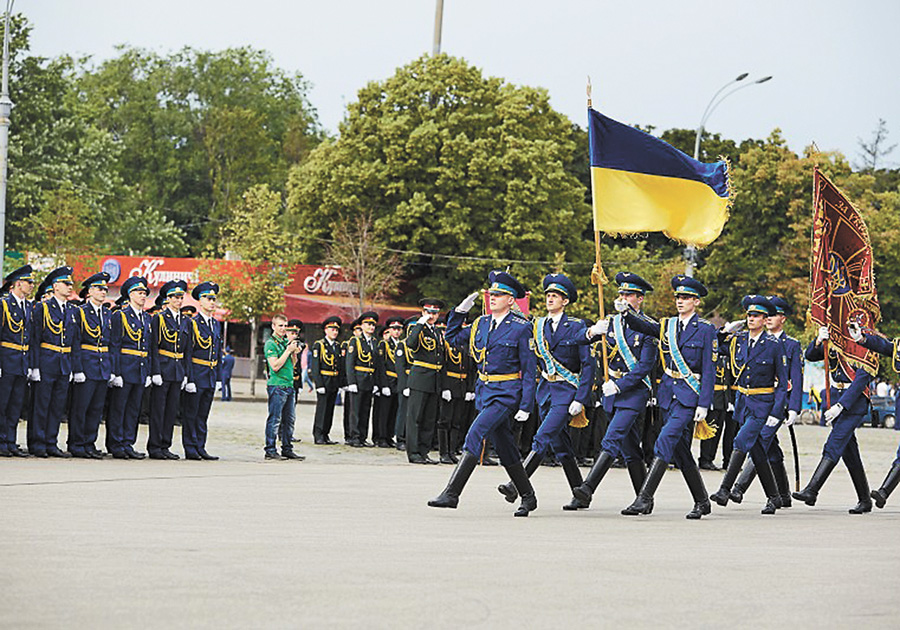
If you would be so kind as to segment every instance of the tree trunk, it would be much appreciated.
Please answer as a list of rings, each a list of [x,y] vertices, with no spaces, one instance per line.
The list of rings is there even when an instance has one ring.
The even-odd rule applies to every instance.
[[[251,334],[250,347],[250,392],[251,398],[255,398],[255,390],[257,374],[257,347],[258,327],[259,317],[253,317],[250,321]]]

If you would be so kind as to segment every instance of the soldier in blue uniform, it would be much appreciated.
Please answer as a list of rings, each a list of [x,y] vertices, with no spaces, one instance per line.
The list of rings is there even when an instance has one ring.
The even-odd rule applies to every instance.
[[[789,427],[795,423],[801,409],[803,388],[803,370],[802,347],[799,341],[786,334],[783,327],[786,317],[792,313],[790,305],[781,296],[768,296],[775,310],[775,314],[766,318],[766,331],[782,343],[788,367],[788,389],[784,407],[779,409],[773,408],[770,418],[760,432],[760,439],[772,469],[780,498],[780,508],[787,508],[791,506],[790,484],[784,462],[784,454],[778,441],[777,432],[782,425]],[[730,499],[740,504],[744,494],[751,484],[756,473],[752,459],[745,466],[730,494]]]
[[[582,508],[588,507],[595,491],[616,458],[624,458],[636,495],[640,491],[646,477],[637,419],[646,409],[652,390],[650,374],[658,358],[657,342],[654,338],[629,327],[620,313],[609,319],[601,320],[588,331],[587,339],[593,343],[600,334],[609,349],[609,379],[602,384],[603,407],[611,419],[602,441],[601,450],[586,480],[573,491],[574,496],[572,505]],[[654,288],[636,273],[620,272],[616,276],[620,303],[626,303],[640,315],[645,294]]]
[[[583,483],[567,428],[572,417],[581,414],[590,401],[594,362],[585,338],[585,326],[581,320],[569,318],[565,312],[565,307],[576,302],[578,296],[576,288],[569,278],[560,273],[551,273],[542,280],[548,315],[534,319],[532,326],[533,342],[540,378],[537,385],[536,400],[541,423],[532,441],[531,448],[523,463],[527,476],[532,476],[551,449],[562,467],[570,489],[578,488]],[[508,502],[514,502],[519,494],[513,482],[499,485],[498,489]],[[583,507],[574,500],[562,509],[571,510]]]
[[[341,386],[341,376],[344,368],[339,345],[336,341],[342,325],[342,320],[335,315],[323,320],[324,338],[313,343],[310,364],[310,374],[316,386],[317,398],[313,430],[314,443],[322,445],[331,445],[336,443],[329,436],[333,421],[334,409],[338,391]]]
[[[111,315],[104,305],[108,290],[109,273],[99,272],[84,280],[79,295],[85,302],[76,310],[76,318],[79,328],[77,339],[78,352],[73,353],[74,367],[72,403],[68,423],[68,451],[76,458],[102,459],[102,453],[96,446],[101,418],[106,400],[111,371],[109,348],[111,333]]]
[[[824,413],[826,424],[833,426],[823,449],[823,456],[807,485],[802,491],[792,493],[792,497],[814,507],[819,492],[839,460],[843,459],[849,473],[858,497],[858,504],[849,510],[850,514],[860,514],[870,512],[872,507],[868,483],[855,436],[855,429],[863,423],[868,409],[868,400],[865,393],[873,377],[860,365],[852,376],[844,371],[835,352],[829,351],[831,374],[830,407]],[[809,361],[824,361],[823,342],[829,338],[828,327],[821,327],[817,336],[806,349],[805,358]],[[822,400],[826,399],[823,393]]]
[[[139,276],[132,276],[125,280],[120,290],[125,302],[121,309],[112,316],[110,342],[111,375],[110,407],[106,429],[106,448],[116,459],[144,459],[145,454],[135,451],[133,447],[137,437],[139,415],[145,390],[151,383],[149,358],[148,354],[150,329],[148,319],[143,309],[149,291],[147,279]]]
[[[675,304],[678,315],[658,322],[636,312],[626,303],[617,300],[616,310],[624,313],[625,323],[634,330],[659,339],[665,369],[661,379],[657,397],[665,418],[654,448],[654,457],[645,481],[634,502],[622,511],[623,515],[651,514],[653,507],[653,497],[669,464],[674,462],[680,469],[694,501],[694,508],[685,518],[698,519],[711,512],[709,499],[697,465],[690,450],[694,424],[704,420],[712,401],[715,381],[715,365],[717,358],[717,340],[715,328],[707,321],[700,318],[696,311],[702,297],[707,295],[706,287],[691,277],[676,275],[671,282],[675,295]]]
[[[32,310],[31,318],[32,334],[29,352],[32,374],[30,378],[34,383],[34,400],[30,428],[29,452],[39,457],[71,457],[70,454],[59,449],[57,442],[60,423],[65,410],[70,379],[73,373],[73,347],[77,340],[78,327],[75,317],[76,308],[67,302],[73,288],[72,268],[64,266],[50,272],[44,282],[52,290],[52,296]]]
[[[900,373],[900,338],[889,340],[874,331],[863,331],[857,322],[852,321],[848,323],[848,329],[855,342],[864,347],[891,358],[893,371]],[[870,496],[878,508],[883,508],[888,498],[900,482],[900,448],[898,448],[897,455],[880,488],[871,492]],[[895,418],[900,417],[900,395],[896,395]]]
[[[766,332],[765,323],[767,318],[776,314],[774,305],[764,296],[748,295],[743,298],[742,306],[747,314],[747,331],[732,336],[728,349],[730,368],[734,377],[736,390],[735,407],[735,418],[741,427],[735,437],[734,448],[720,489],[709,498],[722,506],[727,505],[732,487],[748,455],[752,458],[767,498],[762,514],[773,515],[780,506],[779,493],[760,433],[765,425],[776,427],[786,406],[789,377],[783,343]]]
[[[172,280],[162,285],[157,301],[162,310],[151,318],[149,345],[151,378],[149,432],[147,448],[150,459],[166,460],[176,460],[180,457],[171,451],[174,428],[179,411],[181,393],[187,382],[184,361],[184,351],[187,333],[182,326],[181,305],[188,286],[184,280]]]
[[[449,314],[446,337],[454,347],[467,347],[479,370],[475,401],[478,413],[466,436],[462,455],[444,491],[427,504],[432,507],[456,508],[463,488],[474,470],[486,439],[490,438],[499,456],[522,500],[514,516],[526,516],[538,507],[536,497],[514,441],[511,428],[511,421],[526,421],[533,408],[536,378],[536,363],[532,345],[532,325],[510,311],[516,299],[525,297],[526,293],[521,284],[508,272],[494,271],[489,274],[489,299],[491,314],[479,317],[469,330],[463,327],[468,313],[480,292],[474,292],[466,298]]]
[[[34,287],[33,269],[29,264],[15,270],[6,276],[5,281],[9,287],[9,293],[0,300],[2,311],[0,322],[0,456],[6,457],[11,456],[24,457],[28,454],[17,445],[17,430],[27,389],[27,377],[30,371],[28,355],[31,337],[31,316],[32,304],[28,298]]]
[[[220,323],[213,317],[216,307],[219,287],[216,283],[205,281],[196,285],[192,291],[192,296],[199,304],[199,314],[183,323],[185,336],[184,362],[186,377],[182,409],[182,440],[185,458],[191,460],[219,460],[205,450],[208,418],[215,395],[216,383],[220,381],[221,360],[223,343]]]

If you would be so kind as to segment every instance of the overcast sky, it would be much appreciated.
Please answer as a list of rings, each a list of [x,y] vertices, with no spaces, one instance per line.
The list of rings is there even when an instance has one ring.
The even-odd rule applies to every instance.
[[[796,152],[814,140],[821,150],[842,150],[853,162],[858,160],[857,137],[869,138],[880,117],[887,121],[892,143],[900,140],[900,1],[896,0],[744,0],[587,1],[567,0],[445,0],[442,51],[464,58],[487,73],[519,84],[546,87],[556,108],[584,127],[586,75],[593,79],[595,107],[621,122],[655,125],[659,131],[674,127],[696,127],[709,100],[722,85],[744,71],[751,74],[745,82],[771,74],[775,77],[765,84],[753,85],[728,97],[711,117],[706,127],[734,139],[765,137],[778,126]],[[259,0],[241,2],[234,0],[16,0],[14,11],[27,14],[33,26],[32,52],[39,55],[89,54],[99,61],[115,55],[114,45],[124,43],[166,53],[186,46],[211,50],[247,45],[268,50],[282,69],[301,72],[312,84],[310,96],[324,128],[334,132],[358,89],[369,81],[386,79],[399,66],[431,50],[436,0],[323,0],[311,1]],[[892,166],[900,165],[900,147],[888,158]]]

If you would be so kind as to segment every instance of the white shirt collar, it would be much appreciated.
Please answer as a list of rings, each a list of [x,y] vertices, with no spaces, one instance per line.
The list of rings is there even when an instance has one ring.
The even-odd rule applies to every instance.
[[[755,336],[751,335],[748,331],[748,337],[749,341],[756,342],[757,342],[764,337],[765,331],[761,331]]]
[[[564,315],[564,311],[560,311],[557,315],[553,316],[548,316],[548,317],[551,321],[554,328],[555,329],[559,324],[563,315]]]
[[[54,295],[53,297],[56,301],[61,310],[64,310],[67,300],[61,300]]]
[[[679,320],[685,328],[686,328],[692,319],[696,314],[696,312],[692,313],[691,314],[691,315],[686,318],[682,317],[679,313]]]
[[[492,318],[495,323],[495,328],[499,326],[506,318],[509,315],[510,311],[507,311],[503,316],[498,318],[494,315],[492,313]]]
[[[771,333],[775,338],[780,339],[780,338],[784,333],[784,328],[776,333]]]

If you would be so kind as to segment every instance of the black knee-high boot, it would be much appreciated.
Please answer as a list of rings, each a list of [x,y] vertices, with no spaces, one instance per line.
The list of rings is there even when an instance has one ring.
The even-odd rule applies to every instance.
[[[814,506],[816,502],[818,494],[828,477],[835,467],[837,462],[828,458],[823,457],[820,461],[812,477],[803,491],[792,493],[792,497],[797,500],[805,503],[810,506]]]
[[[739,504],[742,502],[744,494],[749,488],[756,476],[756,470],[752,460],[745,463],[740,475],[729,493],[730,500]]]
[[[735,449],[732,453],[729,462],[728,467],[718,491],[709,497],[713,501],[722,506],[726,506],[730,498],[730,491],[738,476],[746,458],[746,453]]]
[[[523,462],[523,466],[529,479],[543,462],[544,456],[539,454],[534,451],[530,451]],[[498,485],[498,490],[505,498],[507,502],[512,503],[518,498],[518,490],[512,481]]]
[[[479,458],[465,450],[451,476],[447,486],[439,496],[427,502],[430,507],[449,508],[457,508],[459,497],[463,489],[475,468]]]
[[[857,505],[849,509],[849,514],[860,514],[867,513],[872,511],[872,500],[870,496],[870,490],[864,469],[861,465],[848,468],[858,499]]]
[[[643,460],[637,459],[625,463],[636,495],[640,490],[646,478],[647,470]]]
[[[691,458],[690,465],[682,469],[682,474],[688,486],[694,501],[694,505],[692,511],[687,514],[686,518],[692,520],[700,519],[703,516],[711,513],[711,504],[699,469],[696,463]]]
[[[520,506],[513,515],[517,517],[527,517],[530,512],[537,509],[537,502],[535,493],[529,479],[529,476],[521,462],[515,462],[517,463],[504,467],[509,475],[511,480],[521,497]],[[539,463],[534,465],[535,470]],[[531,460],[536,460],[537,456]]]
[[[871,497],[874,501],[876,506],[880,509],[884,507],[888,498],[892,492],[900,482],[900,462],[896,462],[892,467],[888,473],[880,488],[871,492]]]
[[[768,515],[773,515],[781,505],[779,493],[771,466],[763,454],[762,458],[757,457],[756,464],[757,473],[767,499],[766,505],[761,512],[761,514]]]
[[[667,462],[657,457],[653,459],[647,476],[634,502],[621,511],[622,515],[632,515],[651,514],[653,507],[653,498],[664,474],[668,466]]]
[[[790,485],[784,461],[780,460],[771,464],[772,470],[778,490],[780,496],[781,508],[791,508],[791,496]]]
[[[582,474],[575,459],[572,455],[566,455],[557,458],[562,465],[569,487],[574,490],[583,484]],[[568,511],[573,511],[589,507],[589,505],[582,502],[574,496],[568,504],[563,505],[562,509]]]
[[[593,494],[612,464],[615,459],[608,451],[601,451],[598,456],[592,468],[584,482],[572,490],[574,497],[583,503],[589,505]]]

